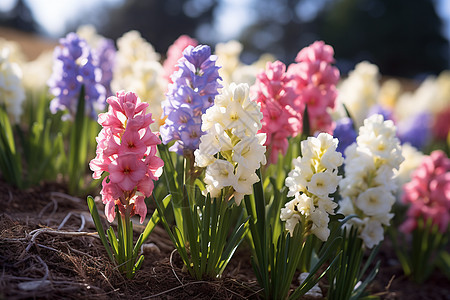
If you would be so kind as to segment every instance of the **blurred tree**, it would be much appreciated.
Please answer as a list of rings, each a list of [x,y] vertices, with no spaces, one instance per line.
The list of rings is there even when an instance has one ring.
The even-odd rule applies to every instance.
[[[201,43],[201,37],[196,37],[196,30],[202,26],[212,27],[213,15],[214,8],[217,4],[217,0],[168,0],[164,1],[152,0],[145,1],[129,0],[122,5],[112,9],[108,12],[102,11],[100,15],[107,16],[99,26],[99,32],[104,35],[111,38],[116,39],[131,30],[138,30],[144,38],[152,44],[157,52],[165,53],[167,49],[180,35],[185,34],[198,38]]]
[[[367,60],[378,65],[382,74],[411,77],[426,73],[437,73],[449,67],[450,48],[448,42],[442,33],[442,21],[436,13],[433,0],[277,0],[254,0],[251,4],[255,22],[244,30],[240,38],[244,45],[244,57],[253,60],[264,52],[271,52],[279,59],[288,64],[292,62],[300,49],[319,39],[334,47],[338,66],[342,73],[346,73],[362,60]]]
[[[327,7],[320,16],[320,36],[335,48],[338,65],[342,71],[346,72],[349,68],[353,68],[354,64],[363,60],[367,60],[378,65],[382,74],[387,75],[411,77],[426,73],[437,73],[449,67],[449,56],[450,52],[448,42],[442,34],[442,21],[436,13],[433,0],[337,0]]]
[[[329,0],[281,0],[277,1],[269,0],[254,0],[251,4],[251,11],[255,15],[253,24],[247,27],[243,32],[240,37],[245,49],[244,58],[250,61],[255,59],[261,54],[265,52],[272,53],[279,59],[287,64],[293,62],[299,50],[304,47],[312,43],[319,38],[317,35],[318,25],[315,17],[317,14]]]
[[[11,10],[3,12],[0,12],[0,26],[13,28],[27,32],[35,33],[39,31],[39,27],[35,20],[34,21],[33,15],[25,1],[21,0],[16,0],[15,4]]]

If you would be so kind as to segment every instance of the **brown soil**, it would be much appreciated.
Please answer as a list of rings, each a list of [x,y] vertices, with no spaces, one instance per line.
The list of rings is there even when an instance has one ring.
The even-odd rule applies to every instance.
[[[110,262],[99,239],[95,235],[95,229],[90,218],[85,200],[67,195],[63,186],[56,184],[48,184],[24,191],[18,190],[0,180],[0,205],[2,209],[0,216],[0,299],[28,299],[32,298],[47,299],[225,299],[259,299],[261,290],[252,272],[250,264],[250,252],[246,244],[241,245],[228,266],[222,278],[198,281],[193,279],[181,269],[182,264],[164,230],[158,225],[146,243],[144,264],[133,280],[127,280],[118,272]],[[449,281],[441,274],[436,272],[427,283],[419,286],[403,276],[401,269],[393,254],[388,240],[379,253],[382,264],[380,272],[370,287],[370,291],[384,299],[450,299]],[[136,233],[142,231],[142,225],[135,225]],[[98,210],[103,211],[101,202]]]

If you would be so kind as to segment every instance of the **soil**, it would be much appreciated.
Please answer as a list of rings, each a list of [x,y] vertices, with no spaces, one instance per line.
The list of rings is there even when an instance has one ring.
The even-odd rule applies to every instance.
[[[221,278],[197,281],[182,270],[182,263],[163,228],[158,225],[144,246],[145,261],[133,280],[127,280],[112,265],[95,231],[85,200],[68,195],[63,184],[49,183],[24,191],[16,189],[0,179],[0,205],[2,209],[0,216],[0,299],[175,299],[261,299],[261,290],[252,271],[250,263],[250,252],[246,244],[241,244]],[[381,270],[369,288],[370,293],[377,295],[382,299],[450,299],[450,282],[441,274],[437,272],[424,284],[418,285],[410,281],[402,275],[402,271],[387,240],[383,245],[378,256],[381,261]],[[135,235],[144,228],[137,221]],[[99,212],[103,210],[102,204],[98,203]],[[325,286],[321,284],[321,289],[325,292]],[[104,227],[108,223],[104,219]]]

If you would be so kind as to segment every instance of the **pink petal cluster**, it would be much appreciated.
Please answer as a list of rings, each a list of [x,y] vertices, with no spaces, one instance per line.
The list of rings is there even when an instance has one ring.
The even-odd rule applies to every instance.
[[[326,108],[334,108],[337,95],[336,85],[340,76],[339,70],[335,67],[331,65],[334,61],[334,50],[330,45],[326,45],[323,41],[316,41],[311,45],[302,49],[298,54],[295,60],[297,63],[291,64],[288,69],[287,74],[290,79],[294,82],[294,87],[295,91],[298,95],[298,101],[302,106],[307,105],[308,109],[311,131],[314,132],[323,132],[332,133],[333,122],[331,117]]]
[[[445,141],[448,137],[450,130],[450,122],[448,121],[450,118],[450,106],[443,110],[436,115],[433,126],[433,135],[439,140]]]
[[[407,214],[407,220],[401,225],[400,229],[404,232],[410,232],[416,228],[418,218],[422,216],[425,220],[432,219],[434,224],[438,225],[440,231],[445,232],[449,226],[450,218],[450,160],[442,150],[435,150],[428,156],[423,159],[421,166],[413,172],[411,181],[403,186],[404,193],[402,199],[403,203],[410,204]]]
[[[110,223],[115,219],[115,205],[118,205],[121,214],[129,213],[131,215],[138,214],[142,223],[147,213],[147,209],[144,199],[152,194],[154,185],[153,181],[159,179],[164,163],[159,157],[155,156],[157,149],[156,145],[161,142],[158,136],[153,133],[149,127],[152,122],[151,113],[145,114],[149,103],[141,102],[137,95],[131,92],[121,91],[107,99],[109,106],[108,112],[99,115],[98,122],[103,128],[96,139],[98,144],[95,158],[89,163],[94,179],[99,179],[104,171],[108,173],[102,183],[102,200],[105,205],[105,213]]]
[[[288,137],[296,136],[302,129],[301,114],[303,111],[300,105],[296,100],[297,96],[293,88],[289,84],[290,80],[286,74],[286,67],[281,61],[267,62],[265,71],[258,74],[255,83],[251,88],[251,96],[256,102],[260,103],[263,116],[261,121],[262,127],[258,133],[266,133],[267,138],[265,144],[269,157],[269,162],[273,164],[277,162],[279,152],[286,153],[288,145]]]
[[[196,47],[199,43],[194,39],[186,35],[181,35],[168,49],[166,59],[163,64],[164,71],[165,77],[169,83],[173,83],[170,77],[174,72],[178,70],[178,60],[183,56],[182,53],[185,48],[190,45]]]

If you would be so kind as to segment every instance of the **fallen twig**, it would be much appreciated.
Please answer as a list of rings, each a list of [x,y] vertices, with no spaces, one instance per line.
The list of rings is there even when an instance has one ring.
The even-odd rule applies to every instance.
[[[183,285],[182,281],[180,280],[175,271],[174,268],[172,261],[173,255],[177,250],[178,249],[174,249],[171,253],[170,255],[169,262],[171,266],[172,270],[173,273],[176,278],[181,285]]]
[[[50,234],[66,236],[72,237],[79,236],[91,236],[99,238],[97,233],[81,232],[77,232],[61,231],[55,230],[48,228],[42,228],[31,231],[28,235],[32,237],[31,238],[30,242],[24,251],[28,252],[32,245],[35,241],[38,236],[42,233],[46,233]]]

